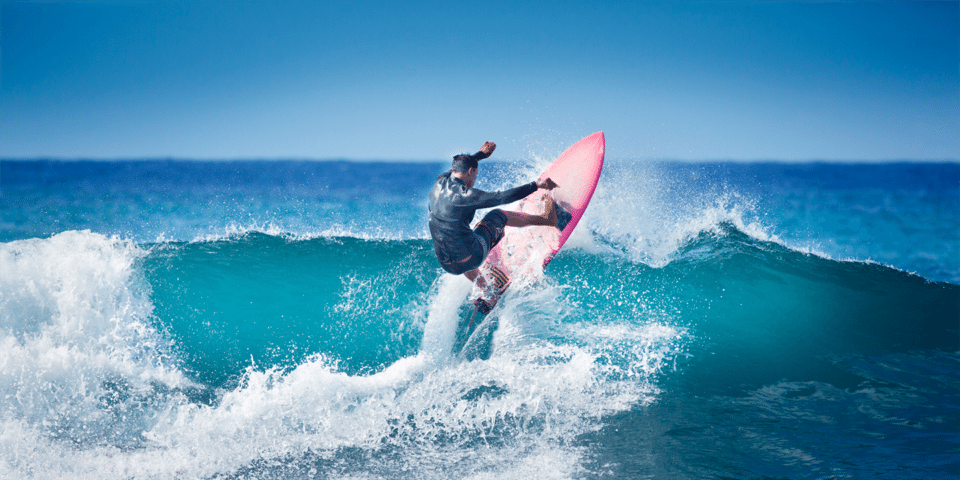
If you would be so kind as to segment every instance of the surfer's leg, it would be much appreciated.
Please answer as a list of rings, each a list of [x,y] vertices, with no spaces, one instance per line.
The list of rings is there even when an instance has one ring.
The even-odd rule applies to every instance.
[[[485,276],[480,274],[480,269],[478,268],[464,273],[464,276],[477,285],[480,289],[485,290],[487,287],[487,282]]]
[[[540,225],[548,225],[547,219],[540,215],[533,215],[520,212],[515,212],[510,211],[505,212],[508,220],[506,225],[513,227],[522,227]]]
[[[539,215],[533,215],[520,212],[504,211],[504,213],[507,217],[507,226],[517,227],[534,226],[557,226],[557,215],[555,205],[551,198],[545,195],[544,198],[544,213]]]
[[[494,209],[487,213],[474,229],[474,233],[485,242],[483,256],[485,258],[489,253],[500,241],[504,235],[504,228],[508,223],[508,212],[498,209]]]

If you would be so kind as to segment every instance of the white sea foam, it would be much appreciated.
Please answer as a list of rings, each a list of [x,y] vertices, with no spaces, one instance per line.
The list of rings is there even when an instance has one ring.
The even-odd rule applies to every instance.
[[[221,241],[234,239],[253,233],[260,233],[293,241],[303,241],[321,238],[334,238],[343,237],[364,240],[404,240],[429,238],[425,224],[415,232],[403,231],[398,228],[388,228],[380,226],[364,227],[337,224],[314,229],[301,229],[295,232],[273,222],[251,222],[249,223],[231,223],[219,231],[208,232],[195,236],[191,242],[197,243]],[[156,242],[163,242],[167,240],[165,236],[158,236]]]
[[[420,354],[436,359],[445,359],[451,356],[457,330],[459,307],[473,287],[472,283],[464,277],[444,274],[435,282],[430,295],[431,301],[420,350]]]
[[[128,242],[88,232],[66,232],[53,237],[0,244],[0,343],[0,403],[3,407],[0,434],[0,478],[202,478],[279,465],[299,457],[333,477],[367,476],[376,471],[415,472],[421,477],[488,478],[492,476],[521,476],[536,472],[545,478],[568,478],[582,471],[583,448],[571,445],[579,435],[601,428],[603,416],[655,399],[656,387],[627,374],[649,375],[663,359],[638,355],[640,363],[634,367],[597,361],[604,353],[599,343],[553,344],[545,335],[570,306],[562,302],[562,286],[517,284],[517,289],[504,300],[493,358],[487,361],[460,361],[452,353],[458,309],[472,285],[461,277],[441,275],[428,292],[421,352],[372,375],[349,375],[319,354],[290,369],[248,370],[240,386],[219,396],[213,404],[197,403],[189,395],[198,388],[177,367],[170,341],[152,325],[149,291],[136,268],[146,251]],[[636,332],[646,345],[668,340],[669,334]],[[366,451],[364,463],[338,459],[343,451]]]
[[[0,245],[0,400],[4,437],[2,451],[5,468],[15,472],[46,471],[43,458],[59,464],[58,458],[43,456],[57,444],[126,447],[138,445],[142,440],[140,433],[152,424],[157,388],[167,392],[195,386],[177,370],[167,352],[168,343],[147,321],[153,309],[133,265],[145,252],[130,243],[88,232],[65,232],[51,238],[17,241]]]

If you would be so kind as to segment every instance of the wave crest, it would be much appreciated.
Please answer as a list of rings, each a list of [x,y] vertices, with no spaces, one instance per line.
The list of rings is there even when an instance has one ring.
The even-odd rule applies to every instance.
[[[128,446],[141,444],[141,431],[150,424],[153,408],[161,408],[165,398],[177,389],[194,387],[192,383],[180,374],[169,351],[169,342],[148,322],[153,308],[135,266],[145,251],[126,241],[84,231],[60,233],[52,238],[16,241],[0,245],[0,330],[0,403],[4,411],[4,429],[34,429],[51,438],[89,444]]]

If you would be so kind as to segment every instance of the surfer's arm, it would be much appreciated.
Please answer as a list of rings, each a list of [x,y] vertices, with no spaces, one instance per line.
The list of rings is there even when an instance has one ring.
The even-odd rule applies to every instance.
[[[551,178],[545,178],[547,179],[537,181],[536,184],[539,189],[551,190],[559,186],[559,185],[554,182]]]
[[[488,141],[484,143],[479,151],[471,156],[477,161],[485,159],[491,156],[493,152],[496,148],[496,144]]]
[[[537,191],[538,187],[536,182],[531,182],[521,186],[498,192],[487,192],[476,189],[471,189],[467,198],[472,208],[486,208],[514,202],[523,198]]]
[[[472,160],[479,161],[485,159],[491,156],[496,147],[496,144],[492,142],[485,142],[482,146],[480,150],[474,154],[468,155]]]

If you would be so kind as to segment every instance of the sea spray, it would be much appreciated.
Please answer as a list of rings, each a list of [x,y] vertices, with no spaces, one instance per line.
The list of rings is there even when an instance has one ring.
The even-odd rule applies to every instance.
[[[0,320],[3,330],[0,376],[0,396],[6,417],[39,427],[53,438],[62,438],[81,443],[133,446],[140,444],[140,432],[149,422],[150,411],[139,407],[152,403],[158,389],[165,391],[195,386],[178,372],[169,351],[169,342],[148,322],[152,311],[141,277],[134,268],[137,260],[148,253],[127,242],[88,232],[66,232],[45,240],[27,240],[3,244],[0,248],[0,268],[4,273],[0,282]]]
[[[171,403],[184,399],[182,392],[199,388],[180,373],[170,350],[170,342],[148,322],[152,312],[145,284],[135,265],[148,252],[126,241],[88,232],[65,232],[48,239],[23,240],[0,245],[0,319],[3,329],[0,350],[0,400],[4,437],[2,448],[4,469],[13,477],[30,475],[51,476],[86,462],[72,463],[71,445],[107,452],[144,447],[143,433],[153,427],[158,414]]]
[[[453,354],[452,350],[456,335],[456,331],[459,320],[460,306],[473,286],[464,276],[441,275],[431,293],[434,300],[430,305],[428,320],[424,328],[423,338],[420,349],[420,354],[439,361],[446,360]]]
[[[956,166],[823,166],[634,164],[609,169],[579,231],[584,235],[557,256],[540,279],[515,284],[494,313],[498,323],[488,361],[466,361],[448,351],[455,313],[446,306],[462,303],[470,283],[441,273],[425,232],[425,191],[442,166],[377,166],[379,173],[409,171],[405,182],[376,181],[379,199],[350,199],[369,166],[280,163],[285,175],[257,174],[273,164],[214,165],[172,163],[159,170],[163,185],[111,174],[111,163],[62,165],[76,182],[112,180],[75,198],[65,194],[69,186],[22,186],[6,163],[0,253],[2,424],[0,431],[0,478],[407,478],[756,477],[905,476],[936,478],[955,474],[956,428],[957,315],[960,305],[953,226],[957,221]],[[507,188],[528,179],[527,167],[493,163],[487,167],[489,189]],[[362,214],[369,220],[351,225],[343,219]],[[141,192],[158,203],[137,203]],[[223,178],[215,185],[196,179]]]

